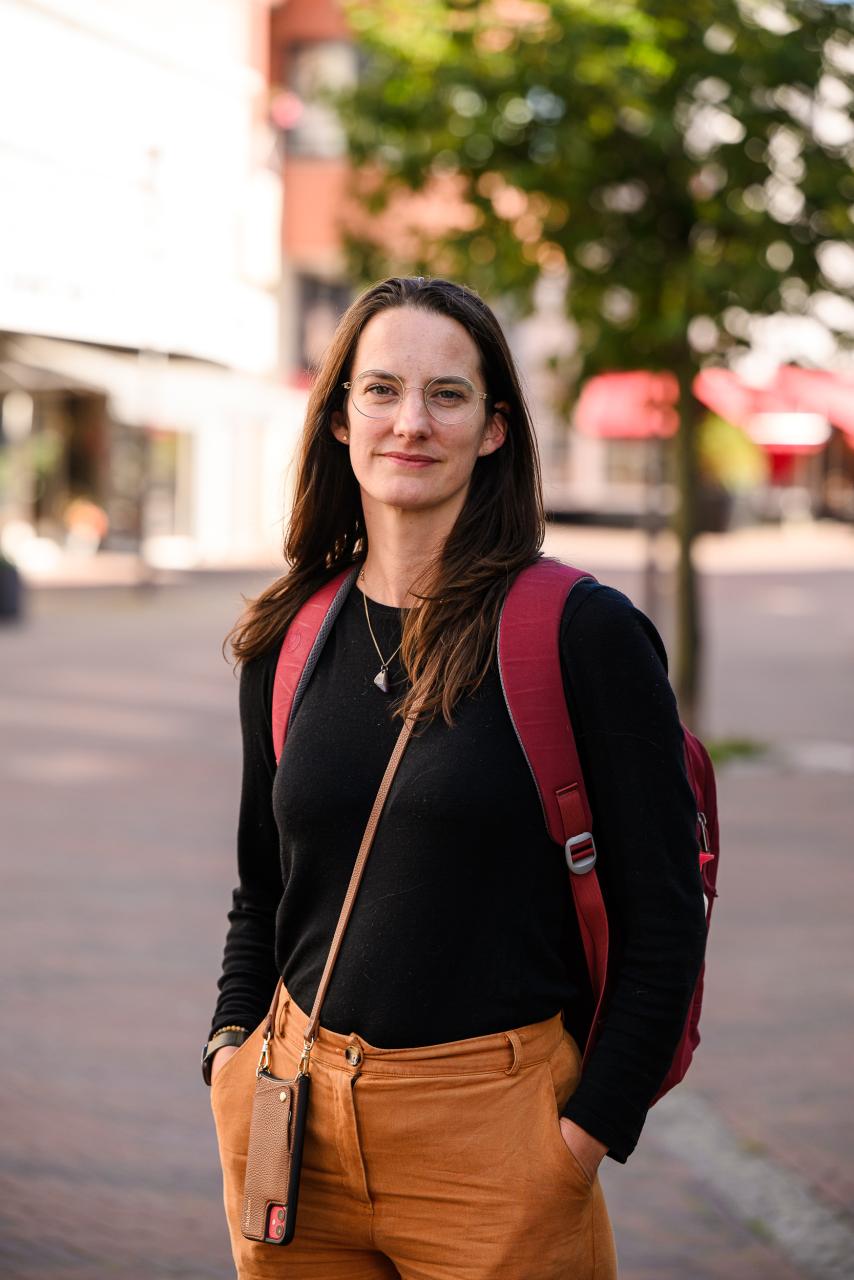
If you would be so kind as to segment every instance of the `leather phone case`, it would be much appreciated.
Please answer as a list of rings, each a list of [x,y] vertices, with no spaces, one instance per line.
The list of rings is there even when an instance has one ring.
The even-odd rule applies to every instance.
[[[309,1076],[303,1074],[287,1080],[278,1078],[263,1069],[257,1073],[250,1128],[241,1226],[244,1237],[256,1241],[282,1245],[290,1243],[294,1234],[310,1082]]]

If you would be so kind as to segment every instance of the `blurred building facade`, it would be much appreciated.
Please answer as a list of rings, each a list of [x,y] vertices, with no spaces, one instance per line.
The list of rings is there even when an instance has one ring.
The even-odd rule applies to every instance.
[[[327,91],[351,87],[358,73],[358,52],[339,6],[332,0],[287,0],[272,10],[270,48],[271,119],[278,129],[283,190],[281,303],[281,363],[297,377],[317,364],[332,335],[336,321],[353,296],[341,247],[339,219],[346,197],[349,173],[344,133],[333,109],[322,100]]]
[[[110,7],[93,0],[9,0],[0,19],[0,281],[0,390],[3,426],[0,489],[6,538],[23,563],[69,545],[145,551],[157,561],[191,563],[251,558],[279,544],[283,503],[282,476],[303,417],[305,392],[281,382],[278,293],[281,274],[281,177],[267,112],[271,0],[181,0],[128,0]]]
[[[344,133],[325,95],[355,82],[361,57],[337,0],[128,0],[110,7],[95,0],[6,0],[0,25],[0,310],[0,543],[27,569],[70,551],[101,548],[142,553],[156,564],[229,563],[272,557],[280,544],[289,467],[304,414],[309,379],[352,295],[342,244],[341,220],[351,179]],[[674,503],[662,459],[634,429],[602,433],[569,428],[563,399],[576,336],[565,309],[565,280],[545,276],[527,319],[506,325],[534,406],[549,509],[579,518],[637,522],[652,499],[664,511]],[[832,514],[854,519],[854,437],[827,427],[827,444],[770,457],[740,432],[712,431],[710,496],[721,498],[731,476],[745,516]],[[466,206],[450,186],[413,200],[371,229],[392,243],[406,221],[444,227],[466,216]],[[725,501],[709,523],[726,518]],[[745,493],[764,500],[750,508]]]

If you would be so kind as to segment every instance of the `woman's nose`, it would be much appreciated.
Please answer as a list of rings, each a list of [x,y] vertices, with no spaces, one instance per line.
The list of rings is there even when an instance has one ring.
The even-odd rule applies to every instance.
[[[413,435],[418,436],[428,434],[432,426],[431,420],[427,411],[422,390],[416,386],[405,390],[396,414],[395,429],[400,434],[409,436]]]

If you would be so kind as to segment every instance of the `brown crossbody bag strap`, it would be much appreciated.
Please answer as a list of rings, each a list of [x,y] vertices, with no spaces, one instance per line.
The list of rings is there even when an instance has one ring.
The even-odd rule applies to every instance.
[[[282,1079],[271,1074],[269,1048],[275,1028],[276,1010],[283,983],[280,976],[264,1026],[263,1042],[257,1069],[245,1177],[242,1231],[247,1238],[272,1244],[289,1244],[295,1229],[300,1172],[310,1083],[310,1055],[317,1034],[320,1014],[385,802],[421,707],[418,701],[404,723],[383,776],[361,843],[308,1022],[305,1029],[303,1051],[295,1079]]]

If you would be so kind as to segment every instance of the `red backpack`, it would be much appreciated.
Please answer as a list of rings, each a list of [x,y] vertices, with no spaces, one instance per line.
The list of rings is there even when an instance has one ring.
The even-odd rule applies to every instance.
[[[509,714],[538,790],[549,835],[563,848],[596,1007],[584,1056],[588,1057],[603,1019],[607,983],[609,936],[607,915],[595,867],[597,859],[591,814],[564,694],[558,643],[561,618],[568,594],[580,580],[596,581],[591,575],[544,557],[517,576],[507,596],[499,622],[498,663],[502,689]],[[301,699],[332,626],[354,582],[356,567],[337,574],[304,604],[293,619],[284,638],[274,680],[272,715],[273,740],[276,760],[280,759],[290,721]],[[697,828],[703,889],[707,899],[706,924],[707,930],[715,897],[718,862],[718,825],[715,779],[710,756],[700,741],[683,726],[687,775],[697,801]],[[653,1101],[657,1100],[684,1077],[700,1038],[698,1026],[703,992],[703,973],[701,969],[681,1038],[667,1075]]]

